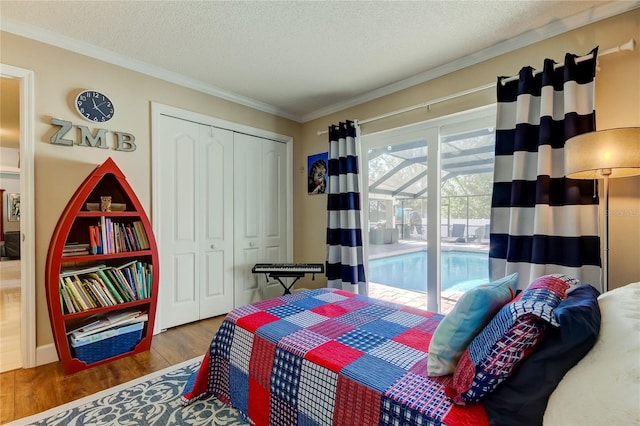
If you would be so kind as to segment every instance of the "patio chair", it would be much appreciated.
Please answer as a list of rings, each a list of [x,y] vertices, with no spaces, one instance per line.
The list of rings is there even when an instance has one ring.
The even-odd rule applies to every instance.
[[[466,242],[465,234],[466,224],[453,224],[451,228],[451,237],[448,237],[441,239],[445,242],[451,242],[462,243]]]

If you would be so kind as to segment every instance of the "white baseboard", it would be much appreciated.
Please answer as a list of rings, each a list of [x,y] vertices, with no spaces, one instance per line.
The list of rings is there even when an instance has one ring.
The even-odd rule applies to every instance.
[[[36,349],[36,366],[38,366],[58,361],[59,360],[56,349],[55,345],[52,343],[46,345],[38,346]]]

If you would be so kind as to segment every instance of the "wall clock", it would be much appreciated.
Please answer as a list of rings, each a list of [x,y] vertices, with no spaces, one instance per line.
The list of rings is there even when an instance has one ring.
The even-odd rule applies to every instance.
[[[114,114],[114,106],[110,99],[107,96],[100,92],[92,90],[84,90],[76,96],[75,103],[76,109],[81,116],[87,120],[94,122],[105,122],[110,120]]]

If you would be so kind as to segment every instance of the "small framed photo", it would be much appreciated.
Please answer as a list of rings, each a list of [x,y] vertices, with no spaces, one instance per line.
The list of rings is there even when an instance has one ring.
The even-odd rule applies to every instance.
[[[8,196],[7,213],[7,217],[8,221],[14,222],[20,220],[20,193],[9,193]]]
[[[308,156],[308,174],[307,178],[308,182],[308,194],[313,195],[322,194],[327,192],[328,184],[328,152],[327,152],[317,154]]]

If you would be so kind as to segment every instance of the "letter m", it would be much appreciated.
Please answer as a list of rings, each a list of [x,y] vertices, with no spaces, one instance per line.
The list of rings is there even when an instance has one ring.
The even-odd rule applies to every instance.
[[[97,147],[103,149],[107,149],[105,137],[107,130],[105,129],[97,129],[95,137],[92,134],[88,127],[77,125],[81,132],[81,137],[80,141],[79,146],[86,146]]]

